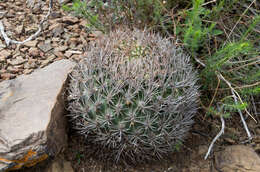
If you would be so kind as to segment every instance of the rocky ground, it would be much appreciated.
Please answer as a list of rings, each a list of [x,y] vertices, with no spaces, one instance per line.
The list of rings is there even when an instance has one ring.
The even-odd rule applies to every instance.
[[[32,73],[36,69],[42,68],[58,60],[65,59],[69,59],[77,61],[84,57],[89,41],[95,40],[102,33],[98,32],[87,33],[85,26],[87,21],[69,15],[62,10],[58,1],[54,1],[53,11],[48,20],[43,25],[43,30],[37,38],[22,45],[13,44],[6,46],[4,39],[0,36],[0,81],[13,79],[19,75]],[[145,171],[149,172],[174,171],[198,172],[203,171],[213,171],[213,167],[215,167],[219,159],[217,154],[212,154],[207,161],[203,159],[211,141],[221,128],[221,124],[218,119],[208,118],[201,111],[195,119],[195,124],[184,145],[181,147],[179,152],[175,153],[169,161],[165,162],[161,162],[133,167],[109,167],[105,165],[91,156],[91,148],[85,148],[83,141],[71,132],[69,136],[69,148],[64,153],[61,159],[65,159],[62,166],[66,166],[67,171],[71,171],[70,164],[75,171],[83,172],[110,171]],[[24,40],[37,31],[39,22],[46,14],[49,8],[47,1],[39,1],[30,7],[26,4],[24,0],[2,0],[0,3],[0,18],[4,25],[6,34],[11,38],[17,40]],[[244,144],[247,138],[240,121],[239,117],[233,117],[234,120],[227,120],[225,134],[217,142],[214,148],[215,152],[221,151],[228,146],[233,145]],[[248,120],[249,127],[254,137],[253,141],[246,144],[256,152],[260,152],[260,126],[256,124],[253,120]],[[23,171],[41,171],[48,166],[52,166],[51,168],[56,169],[57,164],[50,165],[50,161],[41,163],[37,166],[32,168],[26,169]],[[240,150],[240,155],[235,153],[235,156],[243,156],[244,152]],[[250,156],[255,158],[254,155]]]
[[[88,34],[85,29],[86,21],[72,16],[69,16],[62,11],[58,2],[54,1],[53,11],[49,18],[49,20],[43,24],[43,30],[39,36],[34,40],[24,43],[26,44],[20,45],[14,44],[7,46],[6,45],[3,38],[0,39],[0,81],[14,78],[18,75],[31,73],[38,68],[42,68],[55,61],[62,59],[69,59],[78,60],[82,56],[88,41],[95,38]],[[0,20],[2,20],[7,35],[12,39],[21,41],[26,39],[38,30],[38,24],[46,14],[48,11],[48,3],[41,1],[37,2],[32,8],[29,8],[25,1],[19,0],[4,0],[0,2]],[[99,35],[100,31],[93,34]]]

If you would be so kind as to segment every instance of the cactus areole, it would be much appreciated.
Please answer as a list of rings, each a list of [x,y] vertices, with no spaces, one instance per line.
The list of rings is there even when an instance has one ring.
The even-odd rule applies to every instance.
[[[87,142],[97,146],[101,149],[100,154],[103,158],[109,158],[116,162],[124,161],[133,162],[141,162],[154,159],[162,159],[176,150],[185,137],[193,122],[192,118],[196,112],[197,108],[198,90],[196,73],[189,62],[189,57],[167,39],[159,37],[159,35],[135,29],[137,30],[132,31],[128,30],[124,31],[120,30],[113,32],[108,36],[103,37],[90,47],[86,57],[77,66],[70,76],[70,81],[68,89],[68,105],[69,115],[73,126],[81,135],[85,136]]]

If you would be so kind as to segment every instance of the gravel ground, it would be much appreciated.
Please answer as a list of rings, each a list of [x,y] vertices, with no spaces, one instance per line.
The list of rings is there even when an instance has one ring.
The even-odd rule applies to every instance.
[[[64,13],[58,2],[54,1],[53,10],[47,21],[43,23],[43,30],[39,36],[34,40],[29,41],[22,45],[14,44],[7,46],[2,36],[0,38],[0,81],[12,79],[21,74],[28,74],[39,68],[42,68],[51,63],[57,60],[64,59],[72,59],[78,61],[84,54],[85,47],[89,41],[95,39],[93,34],[88,34],[85,28],[86,21],[69,15]],[[20,41],[23,41],[33,34],[38,30],[38,24],[47,13],[49,8],[49,4],[40,0],[36,0],[34,6],[30,8],[25,2],[24,0],[2,0],[0,3],[0,19],[3,23],[5,31],[9,38]]]

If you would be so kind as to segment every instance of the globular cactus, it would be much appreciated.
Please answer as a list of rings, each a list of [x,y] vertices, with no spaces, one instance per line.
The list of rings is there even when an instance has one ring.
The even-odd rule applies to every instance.
[[[197,78],[196,73],[189,62],[189,57],[180,49],[175,46],[167,39],[162,38],[158,35],[143,31],[136,30],[132,31],[126,29],[126,31],[119,30],[98,40],[95,44],[91,45],[86,58],[80,62],[70,76],[70,81],[68,91],[68,108],[73,127],[86,138],[87,142],[99,147],[102,157],[111,158],[118,163],[122,160],[129,162],[143,162],[144,160],[161,159],[166,155],[174,151],[177,145],[182,142],[193,122],[192,119],[197,110],[198,88],[196,84]]]

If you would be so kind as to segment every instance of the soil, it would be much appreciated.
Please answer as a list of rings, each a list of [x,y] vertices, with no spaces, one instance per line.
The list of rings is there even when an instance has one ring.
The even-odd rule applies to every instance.
[[[207,145],[209,141],[207,136],[199,132],[192,132],[187,136],[186,141],[182,146],[179,151],[171,155],[167,160],[154,162],[149,162],[133,166],[121,165],[111,165],[111,163],[105,163],[95,158],[95,156],[92,156],[90,148],[84,144],[84,140],[79,136],[78,137],[75,133],[71,133],[70,138],[69,149],[64,153],[66,158],[73,162],[73,167],[77,171],[83,170],[91,172],[116,172],[120,171],[125,172],[162,172],[197,171],[201,171],[205,169],[210,169],[212,165],[211,157],[207,160],[203,160],[203,156],[205,155],[207,149]],[[195,124],[193,128],[196,127]],[[194,129],[191,131],[195,131]]]
[[[216,119],[206,118],[202,113],[198,113],[195,118],[195,122],[190,132],[185,141],[181,147],[179,151],[172,154],[168,160],[141,164],[134,166],[129,166],[115,165],[113,166],[109,163],[102,163],[102,161],[98,160],[91,154],[92,150],[88,146],[84,144],[84,140],[79,136],[74,133],[70,133],[69,144],[69,148],[66,150],[65,155],[66,159],[73,162],[72,164],[75,171],[104,172],[116,172],[120,171],[125,172],[194,172],[208,172],[213,171],[214,167],[214,153],[223,150],[226,146],[231,145],[242,144],[247,138],[239,121],[239,117],[236,121],[238,121],[236,124],[232,124],[232,121],[227,120],[227,126],[235,126],[235,128],[226,127],[225,134],[218,140],[214,146],[213,152],[206,161],[204,157],[212,140],[218,132],[221,126],[221,122]],[[253,142],[247,145],[257,148],[257,143]]]
[[[243,144],[252,147],[258,153],[260,153],[260,145],[259,128],[252,119],[248,119],[249,126],[254,138],[252,142],[247,142],[247,136],[240,121],[239,116],[235,116],[231,119],[225,119],[226,125],[225,132],[215,144],[212,152],[206,161],[204,157],[212,140],[219,131],[221,127],[221,123],[217,118],[205,117],[203,110],[195,116],[194,124],[185,141],[178,151],[172,154],[168,159],[164,161],[150,162],[132,166],[130,165],[113,165],[109,162],[104,162],[105,160],[96,159],[93,155],[93,149],[91,149],[90,145],[86,145],[82,137],[71,131],[69,133],[68,149],[61,155],[65,160],[70,161],[75,172],[210,172],[214,172],[214,153],[218,152],[224,149],[226,146]],[[21,170],[19,172],[41,172],[48,168],[52,161],[50,158],[49,160],[39,164],[34,167]]]
[[[226,146],[243,144],[252,147],[256,152],[260,153],[260,140],[259,125],[257,125],[249,118],[247,121],[254,138],[252,142],[247,142],[247,137],[241,124],[239,116],[235,116],[231,119],[225,119],[226,123],[225,133],[215,144],[213,150],[208,159],[204,161],[204,157],[211,142],[220,129],[221,124],[218,118],[205,117],[205,113],[202,111],[195,116],[195,121],[185,141],[178,151],[171,155],[169,159],[162,161],[141,164],[134,166],[112,165],[104,159],[103,160],[97,159],[93,155],[93,150],[90,145],[85,145],[83,138],[72,131],[69,131],[68,148],[59,156],[63,159],[70,162],[75,172],[181,172],[209,172],[214,170],[214,153],[223,150]],[[53,158],[49,158],[48,160],[38,164],[33,167],[17,171],[19,172],[44,172],[50,166],[53,161]]]
[[[78,135],[73,131],[69,132],[69,136],[68,149],[61,155],[65,160],[70,161],[75,172],[181,172],[179,171],[188,172],[193,172],[210,171],[213,167],[212,155],[206,160],[203,159],[206,153],[208,146],[210,143],[211,137],[205,131],[210,130],[208,126],[201,123],[199,117],[197,117],[192,129],[179,151],[171,155],[167,160],[154,162],[148,162],[143,164],[139,164],[134,166],[128,165],[114,165],[110,162],[104,162],[105,160],[98,159],[93,155],[93,151],[89,145],[86,145],[82,137]],[[52,161],[52,159],[48,160],[30,168],[26,168],[22,170],[19,170],[19,172],[40,172],[44,171],[48,168]],[[221,145],[216,144],[214,150],[221,149]]]

